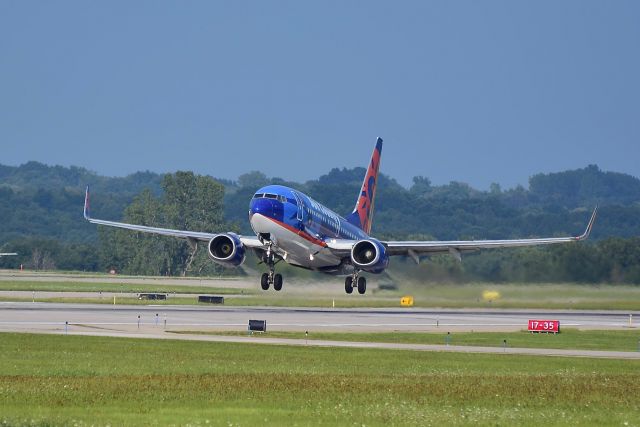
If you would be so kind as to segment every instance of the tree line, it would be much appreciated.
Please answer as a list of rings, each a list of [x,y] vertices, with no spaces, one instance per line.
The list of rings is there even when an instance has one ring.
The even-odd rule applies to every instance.
[[[143,190],[125,210],[123,221],[140,225],[207,232],[217,232],[231,229],[224,221],[222,207],[224,191],[224,186],[211,178],[197,175],[191,172],[178,172],[164,176],[161,185],[163,192],[161,196],[154,196],[150,190]],[[99,255],[101,264],[109,269],[128,274],[159,275],[173,276],[202,275],[220,273],[221,268],[208,261],[205,244],[151,234],[107,227],[99,227],[100,245]]]
[[[542,247],[485,250],[474,254],[463,255],[463,261],[459,262],[448,256],[433,257],[417,266],[412,266],[408,260],[402,260],[403,268],[407,268],[407,276],[430,281],[463,283],[474,282],[513,283],[541,283],[568,282],[592,284],[640,284],[640,238],[635,238],[611,238],[588,242],[580,242]]]

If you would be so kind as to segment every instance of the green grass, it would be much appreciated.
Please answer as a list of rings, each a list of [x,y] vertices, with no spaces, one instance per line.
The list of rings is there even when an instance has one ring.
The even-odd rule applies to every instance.
[[[536,309],[561,309],[584,310],[615,310],[636,311],[640,310],[640,303],[636,300],[621,299],[613,301],[557,301],[544,303],[534,298],[529,300],[511,301],[504,301],[497,303],[490,303],[481,301],[461,299],[444,301],[435,299],[423,299],[414,296],[415,302],[413,308],[465,308]],[[334,302],[336,308],[381,308],[400,307],[400,296],[387,298],[359,296],[330,298],[332,297],[297,296],[276,298],[268,296],[251,295],[245,298],[225,298],[225,304],[232,306],[261,306],[284,307],[333,307]]]
[[[191,305],[198,304],[196,294],[213,294],[225,297],[224,305],[231,306],[260,306],[283,307],[332,307],[335,300],[335,308],[395,307],[399,306],[399,299],[359,298],[348,299],[343,297],[333,300],[327,297],[319,298],[311,296],[307,298],[302,296],[288,297],[285,293],[277,296],[253,296],[254,290],[224,288],[220,289],[214,288],[205,289],[200,292],[195,292],[193,297],[180,297],[169,294],[167,300],[139,300],[136,294],[131,292],[153,292],[166,293],[166,291],[161,291],[154,289],[125,292],[116,294],[116,304],[143,305]],[[113,296],[93,297],[62,296],[50,297],[39,297],[37,290],[34,296],[0,296],[0,301],[23,302],[77,303],[106,304],[113,304]],[[175,287],[171,290],[181,293],[192,293],[184,291],[179,287]],[[247,296],[240,297],[226,296],[230,294],[236,295],[241,293]]]
[[[185,286],[167,285],[151,283],[147,284],[119,283],[105,283],[77,282],[73,281],[65,282],[53,281],[49,282],[43,281],[20,281],[0,280],[0,291],[22,291],[65,292],[112,292],[135,293],[155,292],[160,293],[170,293],[175,292],[180,293],[209,294],[213,293],[222,294],[255,293],[255,291],[245,289],[220,287],[198,286],[189,285]]]
[[[206,303],[199,303],[196,296],[188,297],[178,297],[170,295],[166,300],[156,300],[138,299],[137,295],[126,294],[116,295],[116,305],[169,305],[167,306],[184,305],[217,306],[216,304]],[[59,303],[92,304],[100,304],[113,305],[114,301],[113,296],[103,296],[102,298],[94,297],[87,298],[81,297],[62,297],[38,298],[37,293],[35,298],[11,297],[0,297],[0,301],[5,302],[34,302]],[[228,300],[225,297],[225,302]]]
[[[452,308],[464,307],[473,308],[487,307],[504,308],[574,309],[638,310],[640,310],[640,286],[624,285],[549,284],[491,284],[487,283],[455,284],[436,284],[423,283],[409,285],[404,288],[402,294],[414,295],[416,306]],[[496,301],[484,301],[483,296],[483,291],[497,291],[501,296]]]
[[[258,294],[240,298],[225,298],[225,305],[234,306],[260,306],[283,307],[333,307],[335,302],[335,308],[364,308],[368,307],[377,308],[400,307],[399,302],[400,298],[392,297],[383,298],[385,297],[355,295],[351,297],[347,297],[341,294],[336,297],[328,296],[319,297],[312,295],[307,296],[299,294],[289,295],[285,293],[268,295],[266,293],[262,295]]]
[[[225,305],[260,306],[332,307],[334,303],[336,308],[381,307],[400,307],[400,298],[405,295],[413,295],[415,308],[499,308],[566,309],[587,310],[591,309],[610,310],[624,310],[635,311],[640,310],[640,286],[597,286],[562,284],[534,285],[530,284],[489,285],[485,284],[457,285],[426,285],[411,287],[403,291],[391,291],[369,292],[365,295],[347,295],[342,292],[333,295],[329,294],[320,296],[311,292],[290,294],[285,290],[279,293],[271,292],[258,292],[243,298],[225,298]],[[482,296],[484,290],[495,290],[501,294],[497,301],[483,301]],[[298,289],[305,289],[303,284]]]
[[[49,303],[102,304],[113,305],[113,297],[105,296],[101,298],[80,298],[74,297],[28,298],[0,297],[0,301],[5,302],[35,302],[40,303],[44,302]],[[198,303],[196,297],[186,298],[182,298],[169,296],[167,300],[142,300],[133,295],[126,294],[116,296],[116,305],[192,305],[206,305],[203,303]]]
[[[180,341],[20,334],[0,334],[0,425],[213,425],[217,426],[292,425],[403,425],[638,425],[640,421],[640,361],[419,352],[365,349],[298,347]]]
[[[560,334],[533,334],[526,331],[514,332],[454,332],[449,335],[449,344],[454,345],[469,346],[502,347],[506,339],[508,347],[530,348],[576,349],[618,351],[640,351],[640,330],[589,330],[563,329]],[[447,343],[447,335],[446,328],[442,328],[442,332],[373,332],[367,333],[311,332],[307,335],[303,332],[269,332],[265,334],[255,334],[254,337],[320,340],[364,342],[401,343],[414,344],[433,344],[442,345]],[[247,332],[230,331],[216,332],[188,331],[171,331],[182,334],[200,334],[242,336]]]

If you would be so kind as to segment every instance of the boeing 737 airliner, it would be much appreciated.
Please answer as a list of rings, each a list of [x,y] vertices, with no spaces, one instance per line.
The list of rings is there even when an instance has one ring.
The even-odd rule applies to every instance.
[[[460,260],[463,253],[486,248],[517,247],[562,243],[584,240],[590,234],[596,215],[596,207],[583,234],[576,237],[563,237],[505,240],[453,241],[382,241],[370,236],[377,180],[383,141],[378,138],[353,212],[346,217],[342,217],[308,196],[294,189],[279,185],[269,185],[256,191],[250,203],[249,220],[255,236],[243,236],[232,233],[210,233],[152,227],[95,219],[89,216],[89,191],[88,186],[85,199],[84,217],[92,223],[187,239],[193,244],[206,242],[210,259],[219,264],[228,267],[240,266],[244,261],[246,251],[251,250],[265,263],[269,271],[261,275],[261,286],[263,290],[268,290],[271,284],[276,291],[282,290],[283,276],[275,273],[275,264],[281,260],[299,267],[337,275],[345,275],[345,291],[350,295],[355,287],[361,295],[366,292],[366,279],[361,273],[382,273],[388,266],[390,256],[408,256],[418,263],[423,255],[448,253]]]

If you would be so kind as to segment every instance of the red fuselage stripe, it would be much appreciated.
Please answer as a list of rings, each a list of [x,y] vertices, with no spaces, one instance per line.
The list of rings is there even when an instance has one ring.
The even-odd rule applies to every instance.
[[[328,246],[324,241],[320,240],[301,230],[299,230],[289,225],[267,216],[263,216],[274,222],[280,226],[292,232],[310,242],[319,246],[326,247]]]

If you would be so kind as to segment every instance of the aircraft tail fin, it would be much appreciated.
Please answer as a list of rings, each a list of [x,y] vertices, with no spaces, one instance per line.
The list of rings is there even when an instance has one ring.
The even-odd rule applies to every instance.
[[[354,210],[346,219],[352,224],[357,226],[369,235],[371,228],[378,174],[380,164],[383,139],[378,137],[376,143],[358,198]]]

